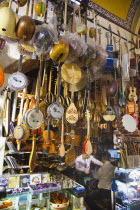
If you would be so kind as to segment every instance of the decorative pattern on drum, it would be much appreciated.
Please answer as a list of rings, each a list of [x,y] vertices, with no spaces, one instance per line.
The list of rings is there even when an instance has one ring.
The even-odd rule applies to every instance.
[[[23,73],[19,72],[14,72],[16,73],[11,74],[8,79],[8,84],[11,89],[18,91],[22,90],[27,86],[28,82],[27,78]]]
[[[68,123],[73,124],[77,122],[78,120],[78,113],[74,103],[71,103],[66,112],[66,118],[67,122],[70,122]]]
[[[62,117],[64,113],[64,109],[62,105],[56,102],[55,102],[51,104],[50,104],[47,109],[48,116],[52,116],[51,117],[58,120],[62,118],[60,117]]]
[[[39,109],[38,112],[36,108],[33,109],[29,110],[28,110],[25,115],[24,119],[25,123],[29,128],[34,130],[39,128],[42,124],[43,120],[43,115],[41,111]]]
[[[50,58],[54,61],[56,61],[58,58],[60,62],[64,62],[67,57],[69,53],[69,46],[65,40],[60,40],[59,42],[55,44],[50,53]]]
[[[136,129],[136,122],[134,118],[130,115],[128,114],[126,114],[122,117],[118,118],[117,125],[118,125],[118,129],[123,133],[123,132],[127,133],[125,132],[134,132]]]

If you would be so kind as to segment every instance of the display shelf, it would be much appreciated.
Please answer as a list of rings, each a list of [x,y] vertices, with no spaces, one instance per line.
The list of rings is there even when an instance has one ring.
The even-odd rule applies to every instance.
[[[120,169],[116,169],[115,174],[116,194],[115,192],[116,198],[116,208],[117,210],[121,209],[120,205],[124,207],[124,209],[133,209],[134,206],[134,209],[140,209],[140,168],[133,168],[129,169],[119,168]]]
[[[30,191],[33,195],[36,194],[43,193],[47,193],[61,190],[61,186],[57,184],[53,183],[44,183],[42,184],[41,182],[40,184],[34,185],[29,185]],[[40,188],[42,189],[37,189]],[[46,187],[47,186],[49,187]]]

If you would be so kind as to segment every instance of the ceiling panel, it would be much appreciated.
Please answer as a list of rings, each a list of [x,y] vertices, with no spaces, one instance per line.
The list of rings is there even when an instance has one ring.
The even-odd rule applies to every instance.
[[[113,22],[122,27],[128,30],[132,29],[131,28],[132,22],[133,22],[133,18],[138,7],[140,3],[140,0],[91,0],[90,2],[90,6],[94,8],[99,14],[105,18],[106,18],[112,22]]]

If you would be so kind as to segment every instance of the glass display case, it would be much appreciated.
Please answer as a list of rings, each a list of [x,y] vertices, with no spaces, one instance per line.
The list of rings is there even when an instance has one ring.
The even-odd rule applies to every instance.
[[[57,209],[70,210],[85,210],[84,203],[85,188],[63,174],[51,175],[51,177],[49,173],[38,173],[34,174],[30,174],[10,175],[6,175],[0,176],[0,209],[9,210],[53,210]]]
[[[115,171],[115,175],[116,193],[116,210],[121,210],[125,209],[138,210],[140,209],[140,168],[130,169],[129,169],[120,168]]]

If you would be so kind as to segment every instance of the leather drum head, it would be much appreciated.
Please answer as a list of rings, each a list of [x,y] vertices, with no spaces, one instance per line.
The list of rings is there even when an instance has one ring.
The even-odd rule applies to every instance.
[[[75,84],[79,82],[82,76],[81,70],[79,66],[73,63],[65,63],[67,64],[63,64],[61,68],[61,73],[62,77],[64,80],[66,82],[70,84]]]

